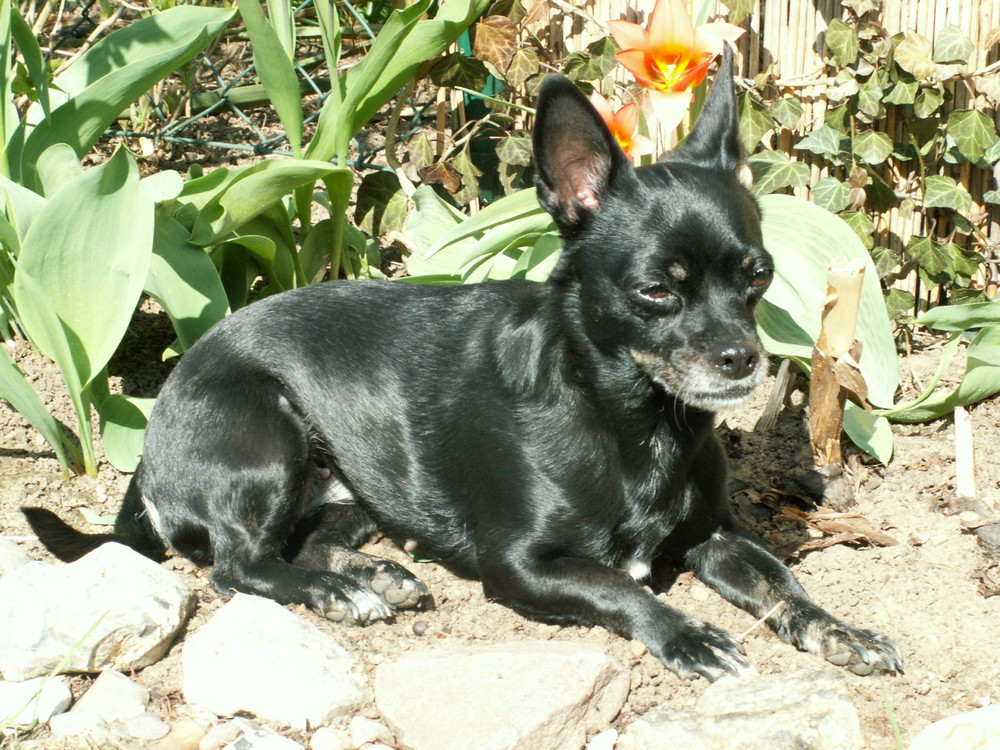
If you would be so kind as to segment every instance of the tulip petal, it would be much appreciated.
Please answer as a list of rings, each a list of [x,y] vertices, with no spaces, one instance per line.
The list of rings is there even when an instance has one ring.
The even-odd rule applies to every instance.
[[[613,111],[611,106],[607,99],[595,89],[590,96],[590,102],[609,128],[613,128],[615,119]]]
[[[655,147],[652,140],[640,134],[635,134],[632,138],[631,147],[629,157],[639,157],[649,155],[655,153]]]
[[[695,30],[687,10],[682,0],[657,0],[652,11],[647,28],[651,46],[662,48],[691,48],[694,42]]]
[[[629,49],[616,53],[615,56],[619,63],[631,73],[639,85],[645,87],[651,87],[656,86],[650,76],[648,66],[648,57],[646,53],[639,49]]]
[[[648,45],[648,40],[647,33],[642,27],[637,24],[620,20],[614,20],[607,22],[612,36],[621,50],[634,49],[645,49]]]
[[[689,92],[665,92],[649,90],[648,95],[655,114],[658,127],[669,132],[675,129],[683,119],[690,105],[693,95]]]
[[[637,103],[633,102],[622,106],[614,115],[614,120],[615,128],[619,131],[627,134],[631,137],[637,127],[639,116],[639,109]]]
[[[711,53],[716,56],[723,52],[723,42],[735,43],[745,32],[744,28],[720,21],[705,24],[697,28],[695,32],[695,47],[698,51]]]

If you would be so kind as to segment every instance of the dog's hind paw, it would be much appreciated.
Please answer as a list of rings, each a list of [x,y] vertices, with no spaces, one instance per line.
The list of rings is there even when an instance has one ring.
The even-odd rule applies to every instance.
[[[426,586],[403,567],[390,561],[380,561],[370,582],[371,589],[377,594],[393,609],[427,609],[431,604],[431,598]]]
[[[344,593],[332,593],[320,605],[314,608],[322,616],[333,621],[349,625],[365,625],[380,619],[390,619],[393,615],[393,610],[383,598],[374,592],[359,588],[354,588]]]
[[[727,673],[738,675],[741,670],[749,666],[743,646],[723,630],[708,623],[690,619],[659,647],[650,649],[668,668],[682,678],[693,679],[701,676],[712,682]]]

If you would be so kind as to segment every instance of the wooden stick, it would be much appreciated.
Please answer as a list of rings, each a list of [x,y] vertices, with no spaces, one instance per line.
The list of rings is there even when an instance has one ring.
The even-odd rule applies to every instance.
[[[958,496],[974,498],[978,496],[975,468],[974,445],[971,414],[964,408],[958,405],[954,410],[955,443],[956,459],[956,491]]]
[[[821,332],[813,351],[809,411],[809,428],[814,459],[818,466],[842,462],[840,444],[844,406],[847,392],[842,386],[836,370],[839,359],[846,357],[853,348],[864,266],[859,259],[834,263],[829,269],[827,297],[822,316]]]

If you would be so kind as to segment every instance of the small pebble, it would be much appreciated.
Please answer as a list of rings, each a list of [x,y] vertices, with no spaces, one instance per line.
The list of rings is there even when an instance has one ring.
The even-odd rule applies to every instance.
[[[417,636],[423,636],[427,632],[428,628],[427,622],[422,620],[418,620],[413,623],[412,627],[413,633]]]
[[[418,545],[416,540],[408,539],[404,544],[404,550],[408,553],[412,553],[416,551]]]
[[[156,740],[164,738],[170,733],[170,727],[165,722],[156,715],[151,713],[146,713],[139,716],[129,719],[125,723],[126,729],[133,738],[141,740]]]
[[[158,743],[155,750],[199,750],[199,744],[207,732],[202,726],[192,719],[181,719],[172,726],[168,735]]]

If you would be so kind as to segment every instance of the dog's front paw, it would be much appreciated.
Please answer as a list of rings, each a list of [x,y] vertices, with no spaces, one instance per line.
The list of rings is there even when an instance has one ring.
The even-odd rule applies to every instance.
[[[322,616],[333,621],[349,625],[364,625],[380,619],[387,619],[393,617],[393,610],[385,600],[375,592],[361,587],[347,586],[341,591],[327,591],[325,596],[314,599],[314,610]]]
[[[872,631],[847,624],[823,613],[823,616],[815,617],[790,628],[783,634],[779,629],[779,634],[799,649],[820,655],[834,665],[846,667],[856,674],[864,676],[886,672],[903,672],[903,658],[896,644],[885,636]]]
[[[402,566],[390,561],[383,560],[378,563],[370,582],[371,589],[377,594],[393,609],[429,609],[432,605],[432,599],[425,585]]]
[[[743,646],[723,630],[707,623],[688,618],[673,633],[658,644],[649,644],[651,653],[658,657],[668,668],[682,678],[691,679],[701,676],[712,682],[727,673],[738,675],[741,669],[749,666]]]

